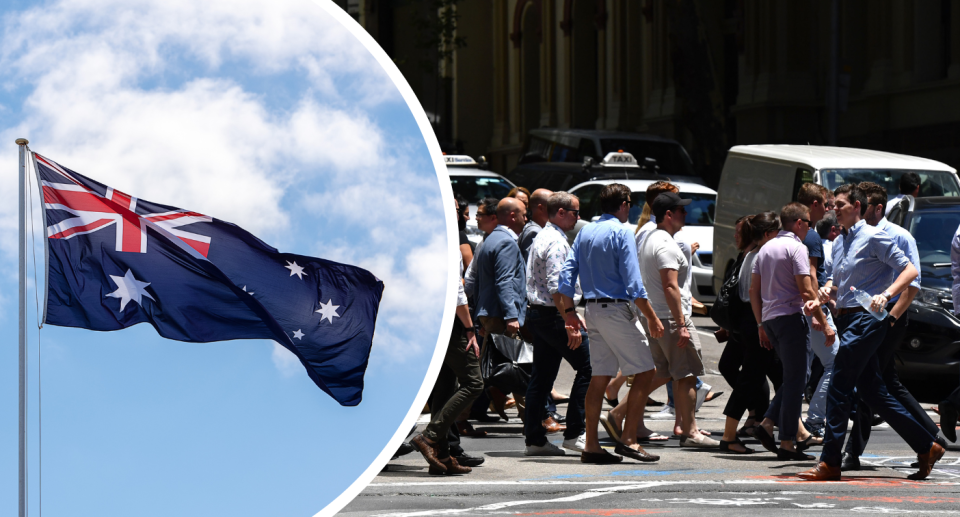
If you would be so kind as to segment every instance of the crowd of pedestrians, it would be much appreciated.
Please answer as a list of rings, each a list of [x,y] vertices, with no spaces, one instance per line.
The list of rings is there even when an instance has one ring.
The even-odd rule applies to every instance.
[[[603,215],[580,230],[570,245],[567,236],[579,221],[579,199],[570,193],[516,188],[504,199],[484,199],[475,214],[485,238],[475,250],[461,237],[461,280],[456,318],[441,372],[430,399],[431,423],[409,443],[424,456],[432,474],[464,474],[484,461],[459,448],[460,434],[479,435],[466,419],[488,419],[487,406],[507,397],[485,377],[480,365],[496,339],[507,338],[532,342],[532,363],[525,389],[513,388],[512,399],[524,421],[525,456],[552,456],[578,452],[582,463],[655,462],[661,459],[640,444],[666,439],[643,424],[650,393],[666,383],[671,392],[675,433],[682,447],[715,448],[729,454],[755,454],[740,439],[749,435],[782,460],[814,460],[805,451],[813,445],[823,446],[817,467],[797,475],[808,480],[839,480],[842,471],[857,470],[876,414],[885,420],[919,455],[913,479],[924,479],[944,453],[946,443],[937,426],[898,380],[892,353],[903,336],[904,314],[920,287],[918,248],[911,234],[886,220],[887,191],[875,183],[845,184],[833,192],[811,182],[801,186],[796,203],[736,220],[735,241],[740,254],[727,274],[712,315],[721,327],[717,340],[726,343],[718,368],[733,390],[724,409],[725,425],[719,442],[697,426],[696,412],[704,398],[699,377],[705,373],[699,336],[692,320],[691,257],[697,246],[677,239],[689,204],[669,182],[656,182],[647,189],[643,217],[633,232],[626,225],[633,201],[629,187],[616,183],[605,186],[597,199]],[[555,412],[560,397],[553,386],[564,359],[575,372],[564,417]],[[954,442],[960,388],[940,405],[944,435]],[[953,241],[954,278],[960,280],[960,228]],[[599,445],[600,426],[617,443],[612,453]],[[548,433],[563,431],[562,448],[547,440]],[[810,383],[807,417],[802,419],[802,401]],[[613,400],[623,382],[630,386],[625,398]],[[456,210],[462,226],[465,222],[462,199]],[[960,305],[959,280],[954,287],[954,301]],[[849,418],[854,427],[844,446]],[[823,371],[811,380],[812,365]],[[604,400],[614,407],[604,413]]]

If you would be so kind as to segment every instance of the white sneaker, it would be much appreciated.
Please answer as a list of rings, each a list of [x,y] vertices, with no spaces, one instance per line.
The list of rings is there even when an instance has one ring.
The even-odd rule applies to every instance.
[[[570,439],[564,439],[562,446],[563,448],[575,452],[580,453],[584,452],[585,448],[585,433],[581,433],[578,438]]]
[[[659,411],[648,418],[657,419],[675,419],[675,412],[674,408],[666,405]]]
[[[527,445],[524,452],[525,456],[564,456],[565,454],[564,450],[560,448],[548,441],[543,446]]]
[[[683,437],[680,442],[680,447],[700,447],[702,448],[719,447],[719,442],[698,432],[694,437]]]
[[[695,411],[699,410],[705,400],[706,397],[712,388],[710,384],[703,383],[696,393],[696,400]]]

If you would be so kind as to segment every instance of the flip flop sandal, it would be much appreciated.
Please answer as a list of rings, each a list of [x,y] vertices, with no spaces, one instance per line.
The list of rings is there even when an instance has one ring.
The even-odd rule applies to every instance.
[[[642,443],[660,442],[664,442],[669,440],[669,436],[662,435],[656,432],[654,432],[649,435],[645,437],[637,437],[637,442]]]

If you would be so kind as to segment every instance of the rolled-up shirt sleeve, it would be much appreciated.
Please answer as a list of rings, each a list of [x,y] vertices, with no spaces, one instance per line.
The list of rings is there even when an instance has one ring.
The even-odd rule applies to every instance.
[[[898,248],[886,232],[878,232],[870,241],[871,251],[878,259],[898,272],[902,272],[906,265],[911,263],[910,259]]]
[[[628,296],[632,299],[647,299],[647,294],[643,285],[637,257],[636,243],[632,235],[625,231],[620,231],[616,233],[617,244],[619,251],[619,265],[620,273],[625,285]]]
[[[559,288],[560,274],[569,255],[565,247],[559,241],[555,241],[546,249],[546,262],[545,260],[547,290],[551,295],[559,293]]]
[[[460,273],[460,281],[458,281],[458,285],[457,306],[467,305],[468,301],[463,282],[462,283],[464,271],[463,264],[463,257],[461,252],[460,259],[460,267],[459,265]]]
[[[921,269],[918,250],[915,239],[905,239],[907,242],[906,250],[908,259],[915,267],[918,273],[917,277],[911,282],[910,286],[920,289],[921,283]]]

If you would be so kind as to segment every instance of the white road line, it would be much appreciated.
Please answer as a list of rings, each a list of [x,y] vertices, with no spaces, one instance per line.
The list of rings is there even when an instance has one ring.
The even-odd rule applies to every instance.
[[[606,491],[642,488],[653,482],[619,481],[544,481],[439,481],[371,483],[368,487],[405,487],[428,486],[491,486],[514,485],[549,486],[565,485],[569,486],[582,485],[601,485],[609,487]],[[690,480],[660,481],[656,482],[670,485],[687,484],[764,485],[789,483],[794,485],[798,480],[741,479],[739,480],[722,480],[718,481]],[[924,481],[924,485],[951,486],[960,486],[960,482],[944,481],[940,482]],[[911,484],[916,482],[905,479],[891,479],[891,481],[900,481]],[[821,482],[806,481],[802,485],[813,485]],[[822,482],[829,483],[836,485],[836,482]]]
[[[517,506],[535,504],[546,504],[579,501],[599,497],[609,493],[658,487],[689,484],[703,485],[742,484],[775,484],[781,482],[776,480],[733,480],[723,481],[680,480],[676,481],[660,481],[636,482],[629,484],[619,484],[620,482],[610,482],[608,487],[591,489],[581,493],[552,499],[523,500],[499,502],[470,508],[427,510],[411,512],[399,512],[378,514],[374,517],[422,517],[440,515],[454,515],[463,513],[484,511],[489,512]],[[468,485],[539,484],[543,485],[570,484],[587,484],[591,482],[444,482],[427,482],[423,483],[399,483],[373,484],[369,486],[453,485]],[[664,500],[668,502],[684,502],[725,506],[732,505],[754,504],[758,503],[740,498],[728,501],[727,500],[702,499]],[[940,486],[948,485],[953,486],[960,485],[958,482],[930,482],[925,484]],[[805,485],[815,485],[829,483],[835,486],[837,482],[806,482]],[[910,510],[895,510],[904,513],[914,513]],[[866,508],[855,508],[850,511],[866,510]],[[778,500],[789,501],[789,498],[774,498]],[[940,511],[930,513],[953,513]],[[914,483],[908,480],[901,480],[906,483]]]

